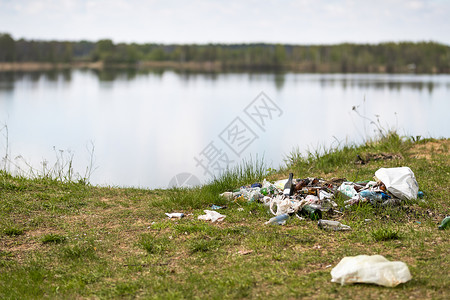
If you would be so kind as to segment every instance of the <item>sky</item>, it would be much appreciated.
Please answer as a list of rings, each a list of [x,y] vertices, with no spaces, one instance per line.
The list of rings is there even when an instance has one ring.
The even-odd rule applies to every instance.
[[[390,41],[433,41],[450,45],[450,0],[299,0],[190,0],[6,0],[0,0],[0,32],[11,34],[14,39],[68,40],[69,41],[111,39],[116,43],[122,42],[151,43],[251,43],[255,42],[301,44],[333,44],[346,42],[361,43],[376,43]]]

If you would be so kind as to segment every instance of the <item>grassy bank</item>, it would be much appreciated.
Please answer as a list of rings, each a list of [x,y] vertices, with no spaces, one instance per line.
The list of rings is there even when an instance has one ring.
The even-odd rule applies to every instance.
[[[47,178],[30,179],[13,177],[0,171],[0,299],[51,298],[69,299],[90,298],[156,298],[167,299],[190,298],[315,298],[368,299],[391,298],[446,299],[450,298],[449,259],[449,231],[437,230],[437,225],[450,211],[449,181],[450,169],[449,150],[450,140],[419,140],[403,139],[394,134],[380,140],[359,146],[348,145],[303,156],[294,152],[289,158],[288,167],[268,175],[263,165],[243,166],[207,186],[191,190],[150,190],[127,188],[93,187],[82,183],[64,183]],[[370,206],[358,206],[344,210],[343,199],[336,199],[343,213],[326,216],[352,226],[351,232],[328,232],[318,229],[316,222],[291,218],[284,227],[263,225],[271,216],[262,204],[228,202],[218,196],[219,192],[266,178],[273,180],[285,177],[292,170],[296,177],[345,177],[350,180],[369,180],[379,167],[409,166],[414,172],[425,198],[397,207],[376,209]],[[330,282],[330,271],[344,256],[380,254],[391,260],[403,261],[409,266],[413,280],[394,288],[387,288],[363,284],[343,286]],[[228,205],[221,213],[228,216],[219,224],[196,220],[211,204]],[[168,220],[163,213],[176,211],[188,214],[184,219]]]

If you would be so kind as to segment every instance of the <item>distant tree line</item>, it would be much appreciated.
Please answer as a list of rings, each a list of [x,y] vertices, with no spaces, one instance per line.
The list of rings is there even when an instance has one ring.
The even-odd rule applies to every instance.
[[[115,43],[111,40],[107,39],[95,42],[85,41],[50,41],[14,39],[8,34],[0,34],[0,62],[38,62],[63,63],[86,62],[103,62],[105,66],[115,66],[119,65],[134,66],[152,65],[152,62],[162,66],[166,63],[179,65],[190,64],[213,64],[221,70],[284,70],[304,72],[385,72],[389,73],[404,72],[431,73],[450,73],[450,46],[433,42],[409,42],[370,44],[352,44],[348,43],[333,45],[288,45],[259,43],[247,44],[192,44],[188,45],[174,44],[135,44]]]

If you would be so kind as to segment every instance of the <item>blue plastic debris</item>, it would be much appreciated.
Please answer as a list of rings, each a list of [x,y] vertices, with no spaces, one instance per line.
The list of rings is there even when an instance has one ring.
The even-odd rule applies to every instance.
[[[224,206],[220,206],[216,205],[212,204],[214,205],[211,205],[211,209],[215,210],[220,209],[226,208]]]

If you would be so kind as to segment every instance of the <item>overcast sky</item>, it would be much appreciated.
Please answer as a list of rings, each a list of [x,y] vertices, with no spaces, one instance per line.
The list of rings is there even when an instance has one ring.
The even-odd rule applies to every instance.
[[[13,38],[71,40],[96,40],[108,38],[116,42],[131,42],[144,43],[148,42],[171,43],[226,43],[259,42],[301,44],[331,44],[344,42],[373,43],[388,41],[436,41],[450,45],[450,0],[376,0],[372,1],[352,0],[216,0],[83,0],[0,0],[0,32],[10,33]]]

